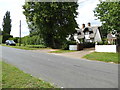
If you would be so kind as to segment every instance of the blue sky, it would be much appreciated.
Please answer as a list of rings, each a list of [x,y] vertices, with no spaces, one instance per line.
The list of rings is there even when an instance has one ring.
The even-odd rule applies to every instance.
[[[24,6],[25,0],[0,0],[0,28],[2,28],[2,24],[4,15],[5,15],[6,11],[10,11],[12,22],[11,35],[15,36],[13,37],[18,37],[19,35],[19,23],[21,19],[22,22],[22,36],[25,36],[29,34],[29,29],[28,29],[25,17],[22,12],[23,11],[22,6],[23,4]],[[77,10],[79,13],[78,18],[77,16],[76,20],[80,28],[81,28],[81,26],[83,23],[88,24],[86,23],[91,22],[92,26],[101,25],[100,21],[98,20],[94,20],[97,18],[93,16],[95,15],[94,14],[93,11],[98,3],[99,3],[99,0],[80,0],[78,1],[79,5],[78,10]]]

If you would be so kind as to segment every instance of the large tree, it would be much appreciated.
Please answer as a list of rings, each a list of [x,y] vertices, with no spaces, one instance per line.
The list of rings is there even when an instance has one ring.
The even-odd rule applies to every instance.
[[[104,29],[102,29],[104,34],[106,35],[106,34],[110,32],[108,31],[117,30],[117,32],[120,32],[120,26],[119,28],[120,24],[120,1],[116,2],[110,2],[106,1],[106,3],[104,0],[104,2],[101,0],[100,0],[100,4],[98,4],[95,10],[95,16],[99,17],[98,18],[98,20],[99,18],[102,23],[102,28]]]
[[[78,13],[76,12],[78,5],[76,2],[48,2],[26,2],[24,6],[23,5],[24,10],[24,14],[26,17],[27,22],[30,29],[31,29],[30,32],[38,35],[42,37],[46,45],[55,48],[60,48],[62,44],[63,44],[66,39],[67,35],[72,34],[74,31],[77,26],[78,28],[78,26],[75,19],[76,18]]]
[[[3,27],[3,44],[5,41],[6,40],[8,39],[13,36],[10,35],[11,29],[11,25],[10,12],[8,10],[5,14],[5,16],[4,16],[2,25]]]

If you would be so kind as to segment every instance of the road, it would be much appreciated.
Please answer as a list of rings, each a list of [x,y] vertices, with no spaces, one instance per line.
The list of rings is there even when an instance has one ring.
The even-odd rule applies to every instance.
[[[57,87],[72,88],[118,88],[118,64],[114,64],[102,62],[96,61],[92,61],[84,59],[75,59],[67,57],[56,55],[44,53],[37,52],[33,52],[28,50],[24,50],[7,47],[1,46],[0,47],[2,47],[2,52],[0,52],[0,53],[2,56],[2,60],[13,65],[14,65],[25,72],[30,74],[33,76],[37,77],[54,84],[55,85],[57,85]]]

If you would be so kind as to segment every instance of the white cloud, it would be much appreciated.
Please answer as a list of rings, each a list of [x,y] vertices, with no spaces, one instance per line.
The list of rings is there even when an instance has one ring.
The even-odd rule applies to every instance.
[[[94,26],[97,25],[101,25],[99,20],[96,21],[95,18],[97,17],[94,16],[94,12],[93,11],[99,2],[99,0],[84,0],[83,2],[79,2],[79,6],[77,11],[79,12],[78,18],[76,18],[77,22],[79,25],[80,28],[83,23],[86,24],[89,22],[92,22],[90,23]]]

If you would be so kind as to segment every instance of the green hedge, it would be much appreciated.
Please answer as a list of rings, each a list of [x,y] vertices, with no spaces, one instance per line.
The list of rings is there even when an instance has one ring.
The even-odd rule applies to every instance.
[[[42,45],[26,45],[27,47],[32,48],[46,48],[46,46]]]
[[[40,44],[44,45],[44,43],[42,39],[41,37],[40,39],[40,37],[36,35],[37,36],[31,36],[33,37],[27,36],[23,37],[22,40],[21,40],[23,45],[42,45]]]

